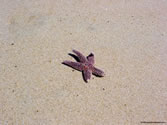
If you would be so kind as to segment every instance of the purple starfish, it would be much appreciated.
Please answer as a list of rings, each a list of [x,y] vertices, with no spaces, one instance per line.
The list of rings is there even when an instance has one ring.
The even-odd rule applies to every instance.
[[[67,61],[63,61],[63,65],[64,64],[73,68],[79,71],[82,71],[84,80],[86,81],[84,82],[88,82],[89,79],[90,81],[91,75],[92,74],[93,74],[100,77],[102,77],[106,74],[103,71],[95,67],[94,66],[95,61],[94,60],[94,55],[95,54],[91,53],[86,57],[78,51],[74,50],[73,51],[76,55],[77,56],[70,54],[70,55],[74,57],[75,57],[78,62]]]

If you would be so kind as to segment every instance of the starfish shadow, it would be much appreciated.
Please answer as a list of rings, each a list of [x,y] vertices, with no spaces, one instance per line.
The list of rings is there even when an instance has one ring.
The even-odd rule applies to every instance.
[[[104,76],[100,76],[92,73],[93,75],[100,78]]]
[[[80,62],[79,58],[75,55],[70,53],[67,54],[74,58],[77,62]]]

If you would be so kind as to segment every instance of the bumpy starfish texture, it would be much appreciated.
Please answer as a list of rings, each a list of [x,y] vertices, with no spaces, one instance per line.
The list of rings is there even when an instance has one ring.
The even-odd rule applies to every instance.
[[[94,55],[95,54],[91,53],[86,57],[78,51],[77,50],[73,50],[74,54],[75,53],[78,60],[78,62],[67,61],[63,61],[62,63],[75,69],[82,72],[83,73],[83,77],[86,83],[87,82],[91,79],[91,75],[93,74],[100,77],[102,77],[106,74],[103,71],[95,67],[94,66],[95,62],[94,59]]]

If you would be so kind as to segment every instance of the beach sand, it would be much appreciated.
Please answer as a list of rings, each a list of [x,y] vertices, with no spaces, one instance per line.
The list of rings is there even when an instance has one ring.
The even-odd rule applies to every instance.
[[[0,9],[0,125],[139,125],[145,122],[167,122],[167,12],[167,1],[163,0],[142,0],[138,1],[126,0],[70,0],[21,0],[1,0]],[[92,52],[95,56],[95,66],[105,71],[106,76],[101,78],[94,76],[93,75],[89,83],[85,83],[82,77],[82,73],[61,64],[63,60],[76,60],[67,54],[72,52],[72,48],[81,52],[86,56]]]

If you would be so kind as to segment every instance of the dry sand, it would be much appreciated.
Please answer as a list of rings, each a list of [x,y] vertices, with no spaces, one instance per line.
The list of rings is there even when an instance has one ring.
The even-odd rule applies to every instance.
[[[167,122],[167,0],[161,0],[83,0],[0,0],[0,125],[139,125],[143,122]],[[92,51],[95,55],[96,66],[104,70],[107,76],[99,78],[93,76],[88,84],[83,81],[81,73],[61,64],[62,60],[75,60],[67,54],[73,49],[79,50],[86,56]],[[162,125],[167,123],[158,123]]]

